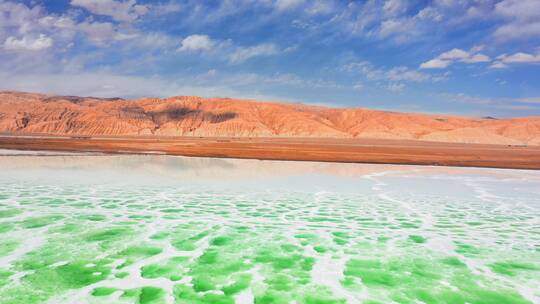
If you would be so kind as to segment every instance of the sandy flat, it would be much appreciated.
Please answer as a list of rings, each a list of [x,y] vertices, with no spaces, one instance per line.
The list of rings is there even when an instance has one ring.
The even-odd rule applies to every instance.
[[[503,145],[468,144],[410,141],[402,140],[347,139],[313,138],[233,138],[223,137],[219,138],[201,137],[110,137],[26,136],[0,136],[0,149],[37,150],[80,152],[128,153],[139,154],[162,154],[205,157],[240,158],[252,159],[367,163],[402,164],[452,166],[528,169],[540,169],[540,147]]]

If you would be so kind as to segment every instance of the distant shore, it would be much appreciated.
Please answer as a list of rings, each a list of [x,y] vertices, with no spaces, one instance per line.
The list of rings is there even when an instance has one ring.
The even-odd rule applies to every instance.
[[[448,143],[396,140],[368,139],[295,138],[276,138],[186,137],[137,137],[32,135],[0,135],[0,149],[37,150],[76,152],[123,153],[136,154],[158,154],[205,157],[255,159],[266,160],[308,161],[391,164],[503,168],[514,169],[540,169],[540,146],[522,146]]]

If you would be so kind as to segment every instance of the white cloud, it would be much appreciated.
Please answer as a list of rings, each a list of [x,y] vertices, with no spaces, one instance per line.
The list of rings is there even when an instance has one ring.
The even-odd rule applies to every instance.
[[[540,37],[540,1],[536,0],[504,0],[496,4],[494,11],[496,15],[509,21],[495,30],[494,34],[495,38],[502,40],[526,39],[529,37]]]
[[[137,4],[136,0],[117,1],[115,0],[71,0],[70,5],[84,8],[94,14],[99,15],[108,16],[116,21],[123,22],[131,22],[137,20],[141,16],[148,12],[148,6]]]
[[[53,39],[41,33],[38,38],[33,38],[25,36],[20,39],[13,37],[8,37],[4,43],[3,47],[7,50],[18,51],[18,50],[33,51],[37,51],[46,49],[50,48],[53,44]]]
[[[483,51],[485,49],[485,45],[477,45],[473,46],[470,50],[470,52],[475,53]]]
[[[469,51],[465,51],[461,49],[453,49],[443,53],[437,57],[421,64],[419,68],[426,69],[443,69],[455,62],[460,62],[472,64],[485,62],[489,62],[492,60],[487,56],[480,53],[473,53],[483,49],[483,46],[475,46]],[[510,55],[504,54],[497,57],[489,67],[498,69],[507,68],[509,64],[526,63],[540,63],[540,53],[532,54],[521,52]]]
[[[137,47],[147,49],[162,49],[166,50],[170,49],[174,49],[178,46],[179,42],[174,38],[168,35],[162,33],[156,32],[148,32],[150,33],[145,33],[136,37],[133,41],[134,46]]]
[[[377,68],[372,66],[369,62],[364,61],[362,62],[352,62],[342,67],[343,70],[354,73],[358,73],[370,81],[377,81],[376,85],[393,92],[401,92],[406,88],[406,84],[411,83],[436,82],[442,81],[448,79],[448,73],[440,75],[433,75],[408,68],[404,66],[394,67],[390,69]],[[360,90],[364,88],[364,85],[360,82],[359,82],[353,86],[353,89]],[[383,83],[379,83],[379,81],[384,81]]]
[[[406,86],[402,83],[391,83],[386,86],[387,90],[394,92],[400,92],[404,90]]]
[[[46,14],[44,8],[38,5],[30,7],[23,4],[17,4],[0,0],[0,40],[9,43],[7,47],[13,50],[17,49],[22,50],[22,45],[27,45],[31,48],[49,49],[55,51],[64,51],[73,46],[76,41],[77,34],[81,34],[85,36],[81,43],[89,43],[99,47],[109,46],[113,42],[129,40],[139,37],[143,37],[147,34],[138,31],[130,25],[124,24],[119,25],[112,22],[102,22],[94,21],[90,17],[81,22],[77,21],[77,14],[73,11],[69,11],[65,14],[61,15],[51,14]],[[36,40],[34,44],[29,42]],[[6,38],[11,40],[6,41]]]
[[[439,11],[434,8],[430,6],[424,8],[417,13],[416,17],[422,20],[432,20],[438,22],[442,21],[443,20],[443,16]]]
[[[525,39],[529,37],[540,37],[540,22],[523,22],[525,23],[517,22],[513,22],[508,24],[507,24],[497,28],[493,35],[499,40],[506,40]]]
[[[107,46],[110,41],[120,41],[132,39],[137,37],[137,33],[130,33],[122,32],[118,31],[116,27],[112,23],[106,22],[89,22],[85,21],[76,25],[76,29],[81,32],[85,34],[90,42],[97,46]]]
[[[304,3],[304,0],[276,0],[275,5],[275,7],[279,10],[286,10],[295,8]]]
[[[5,73],[0,71],[0,90],[14,90],[66,95],[105,97],[166,97],[183,95],[209,97],[229,97],[262,100],[295,100],[285,95],[280,95],[275,86],[325,88],[338,86],[334,84],[316,80],[312,81],[302,79],[295,75],[289,74],[279,74],[267,76],[256,74],[234,74],[228,73],[221,75],[213,71],[206,72],[203,77],[197,76],[183,77],[171,79],[156,77],[139,76],[116,74],[109,72],[55,73],[37,73],[21,74]],[[261,90],[261,82],[266,90]],[[270,94],[263,93],[266,91],[271,92]]]
[[[318,15],[329,14],[335,11],[335,7],[333,2],[328,0],[317,0],[315,1],[311,1],[310,5],[307,9],[306,7],[306,12],[312,15]]]
[[[279,47],[272,43],[264,43],[252,46],[237,46],[233,44],[231,40],[215,40],[206,35],[192,35],[183,39],[180,46],[179,51],[187,52],[190,51],[198,51],[203,52],[206,54],[224,59],[234,64],[243,62],[254,57],[271,56],[296,50],[295,47],[290,47],[282,50]]]
[[[383,6],[383,10],[385,15],[390,16],[394,16],[402,14],[407,10],[407,1],[403,0],[386,0],[386,1]]]
[[[540,63],[540,53],[535,54],[531,54],[522,52],[519,52],[514,54],[510,55],[505,54],[498,56],[495,62],[490,66],[493,68],[507,68],[511,64],[524,64],[531,63],[535,64]]]
[[[449,101],[467,104],[473,104],[485,106],[489,106],[494,108],[514,110],[539,110],[538,105],[540,102],[540,97],[502,98],[492,98],[488,97],[472,96],[462,93],[455,94],[451,93],[442,93],[437,95],[438,96]]]
[[[164,3],[152,4],[149,9],[150,13],[157,16],[168,15],[166,14],[176,13],[182,11],[182,6],[175,2],[171,0],[171,1]]]
[[[536,55],[520,52],[519,52],[512,55],[502,55],[496,58],[499,60],[505,63],[536,63],[540,62],[540,54],[536,54]]]
[[[416,70],[412,70],[406,67],[402,66],[392,68],[388,70],[373,67],[372,65],[367,62],[354,62],[344,66],[344,70],[351,72],[358,72],[365,76],[369,80],[375,81],[380,80],[384,80],[396,82],[414,82],[437,81],[432,75],[425,73],[420,72]]]
[[[42,10],[40,6],[35,6],[31,8],[28,7],[22,3],[9,2],[0,0],[0,35],[2,34],[2,30],[6,28],[17,28],[17,32],[20,34],[24,34],[37,30],[37,25],[35,21],[42,15]]]
[[[438,58],[435,58],[421,64],[420,67],[422,69],[442,69],[447,67],[450,65],[451,61],[442,60]]]
[[[196,95],[208,97],[223,96],[238,96],[240,93],[221,85],[205,86],[201,86],[186,84],[186,81],[171,81],[166,79],[154,77],[132,76],[108,73],[106,72],[92,72],[73,74],[58,73],[46,74],[39,74],[35,73],[20,75],[16,75],[0,72],[0,89],[4,89],[39,92],[66,95],[91,96],[102,97],[164,97],[180,95]],[[69,86],[65,85],[69,82]]]
[[[469,53],[465,51],[460,49],[455,48],[451,50],[443,53],[437,57],[442,60],[462,60],[467,58],[471,55]]]
[[[415,70],[411,70],[406,67],[402,66],[400,67],[396,67],[391,69],[385,73],[386,79],[393,81],[401,81],[420,82],[427,81],[432,77],[429,75]]]
[[[472,64],[473,63],[489,62],[491,59],[486,55],[479,53],[474,53],[480,49],[477,47],[473,47],[470,51],[466,51],[461,49],[455,48],[449,51],[445,52],[441,54],[435,58],[425,62],[420,65],[420,68],[425,69],[442,69],[446,68],[450,65],[455,62],[460,62]]]
[[[203,28],[208,24],[216,24],[230,17],[238,15],[251,10],[263,7],[266,8],[275,8],[275,4],[274,0],[234,0],[212,1],[186,0],[184,1],[174,0],[170,1],[181,2],[181,11],[187,14],[177,21],[194,27]],[[252,23],[257,21],[251,20]]]
[[[518,102],[527,103],[536,104],[540,104],[540,97],[527,97],[523,98],[517,98],[516,101]]]
[[[490,68],[499,69],[503,69],[508,67],[508,65],[501,62],[495,62],[490,65]]]
[[[462,61],[466,63],[474,63],[489,62],[490,60],[490,59],[487,55],[481,54],[474,54],[474,55],[467,57],[469,58],[464,58]]]
[[[232,63],[237,63],[245,61],[253,57],[264,56],[269,56],[274,55],[280,53],[279,48],[275,45],[270,43],[262,44],[250,47],[239,47],[230,55],[229,60]]]
[[[475,96],[472,96],[462,93],[455,94],[451,93],[441,93],[443,94],[438,94],[442,97],[451,101],[455,102],[471,104],[488,105],[492,104],[494,103],[494,99]]]
[[[379,29],[379,37],[385,38],[393,35],[397,35],[399,39],[397,40],[402,41],[408,37],[414,34],[414,31],[416,24],[413,18],[397,18],[395,19],[388,19],[383,21]]]
[[[180,51],[207,51],[213,48],[215,44],[215,43],[209,36],[205,35],[190,35],[182,40],[181,44]]]
[[[495,13],[509,18],[513,18],[521,20],[528,20],[535,19],[540,17],[540,2],[536,0],[503,0],[495,5]]]
[[[328,81],[320,79],[314,79],[314,80],[302,78],[294,74],[286,73],[277,73],[270,75],[262,75],[254,73],[240,73],[238,74],[228,75],[224,78],[220,79],[220,83],[233,87],[243,87],[255,85],[260,88],[263,87],[271,87],[280,86],[304,88],[343,88],[343,86],[332,81]],[[212,76],[205,74],[203,75],[212,80],[210,81],[215,81]]]

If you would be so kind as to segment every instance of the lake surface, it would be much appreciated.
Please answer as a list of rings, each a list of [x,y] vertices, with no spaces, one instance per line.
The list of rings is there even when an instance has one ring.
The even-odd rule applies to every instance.
[[[57,155],[53,153],[15,155],[7,150],[0,153],[0,212],[0,303],[359,303],[540,303],[540,172],[530,171],[485,169],[212,159],[152,156]]]

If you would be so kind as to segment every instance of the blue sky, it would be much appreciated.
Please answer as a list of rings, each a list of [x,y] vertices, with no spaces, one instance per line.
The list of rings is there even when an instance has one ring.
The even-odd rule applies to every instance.
[[[126,97],[190,95],[263,99],[345,107],[365,107],[389,110],[502,117],[540,115],[540,0],[380,0],[376,1],[290,0],[233,0],[215,1],[193,0],[53,0],[0,0],[0,89],[105,97]]]

